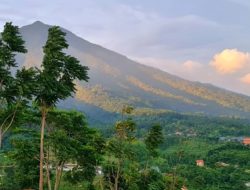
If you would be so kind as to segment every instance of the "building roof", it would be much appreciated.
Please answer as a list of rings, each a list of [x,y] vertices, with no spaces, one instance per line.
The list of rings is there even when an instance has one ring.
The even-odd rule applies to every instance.
[[[196,162],[204,162],[204,160],[196,160]]]
[[[245,137],[243,140],[243,144],[248,145],[250,145],[250,137]]]

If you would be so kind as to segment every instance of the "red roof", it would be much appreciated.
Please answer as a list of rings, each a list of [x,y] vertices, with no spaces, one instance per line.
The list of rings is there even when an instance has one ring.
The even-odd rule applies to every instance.
[[[196,160],[196,165],[199,166],[203,167],[204,165],[204,160]]]
[[[246,145],[250,145],[250,137],[247,137],[243,139],[243,144]]]
[[[204,160],[196,160],[197,163],[204,163]]]

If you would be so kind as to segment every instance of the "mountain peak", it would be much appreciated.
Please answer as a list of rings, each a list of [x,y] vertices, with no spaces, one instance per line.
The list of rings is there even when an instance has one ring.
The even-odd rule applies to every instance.
[[[39,21],[36,21],[30,25],[47,25],[42,22],[38,20]]]
[[[21,27],[21,31],[23,29],[33,30],[40,31],[47,30],[50,26],[40,21],[36,21],[31,24]],[[30,33],[30,35],[35,35],[31,33]]]
[[[210,115],[234,116],[249,117],[250,113],[250,98],[205,84],[192,82],[180,78],[159,70],[139,64],[117,53],[104,48],[98,45],[93,44],[77,36],[68,30],[61,28],[66,34],[66,38],[70,47],[67,51],[73,56],[79,59],[80,62],[89,67],[89,74],[90,80],[88,84],[79,84],[78,92],[76,97],[63,105],[75,105],[81,110],[86,111],[86,114],[93,113],[96,107],[104,112],[114,113],[124,105],[130,105],[140,108],[142,113],[145,109],[147,113],[157,113],[168,110],[187,113],[202,113]],[[43,54],[42,48],[46,42],[50,25],[45,24],[40,21],[37,21],[32,24],[22,27],[21,32],[26,44],[28,52],[21,60],[20,66],[41,66]],[[89,110],[85,110],[87,105]]]

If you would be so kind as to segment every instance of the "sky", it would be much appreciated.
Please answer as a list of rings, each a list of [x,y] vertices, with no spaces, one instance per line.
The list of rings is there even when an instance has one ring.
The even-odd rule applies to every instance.
[[[0,30],[2,30],[3,26],[6,21],[12,21],[15,25],[22,26],[30,24],[38,20],[51,25],[59,25],[71,31],[81,37],[89,41],[100,45],[125,55],[130,58],[144,64],[149,65],[179,76],[186,79],[208,83],[234,91],[245,94],[250,95],[250,0],[128,0],[42,0],[0,0]]]

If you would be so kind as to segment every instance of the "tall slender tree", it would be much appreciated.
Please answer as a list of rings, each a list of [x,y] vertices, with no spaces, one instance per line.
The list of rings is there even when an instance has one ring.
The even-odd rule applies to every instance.
[[[44,152],[44,136],[46,120],[47,114],[50,109],[56,106],[57,101],[63,100],[72,95],[76,91],[75,86],[75,80],[81,80],[88,81],[88,77],[87,73],[88,69],[86,66],[82,66],[76,58],[66,54],[64,50],[68,48],[68,44],[65,38],[65,33],[57,26],[53,26],[48,31],[48,38],[46,43],[43,49],[44,55],[42,65],[37,78],[38,89],[36,93],[36,98],[35,100],[38,105],[40,109],[41,115],[41,126],[40,149],[40,169],[39,190],[43,190],[43,185],[44,181],[43,176]]]
[[[163,143],[164,138],[162,128],[160,125],[156,124],[157,125],[153,125],[149,130],[147,135],[145,139],[145,143],[147,148],[149,151],[151,155],[155,155],[156,154],[155,150],[158,148],[161,143]]]
[[[16,53],[26,53],[27,51],[24,46],[24,42],[19,32],[19,30],[17,26],[13,26],[11,22],[9,23],[7,22],[4,27],[4,29],[0,36],[0,93],[1,109],[5,105],[6,101],[10,95],[6,93],[6,89],[8,89],[9,85],[13,83],[14,78],[11,73],[11,69],[18,66],[17,65],[15,58]]]
[[[53,184],[50,181],[50,169],[49,165],[56,165],[55,170],[54,190],[58,190],[59,188],[64,166],[69,162],[76,164],[72,171],[68,171],[65,175],[65,179],[72,183],[88,181],[91,185],[95,175],[95,170],[96,164],[100,163],[102,150],[104,146],[104,141],[97,131],[88,127],[84,116],[80,113],[74,111],[54,110],[48,113],[46,129],[47,128],[49,132],[45,135],[47,136],[45,149],[47,177],[48,190],[53,188],[49,188],[49,184]],[[49,154],[54,155],[51,158]]]
[[[2,147],[2,143],[4,135],[9,129],[12,125],[17,115],[18,111],[25,105],[27,105],[28,99],[31,99],[34,85],[34,81],[35,71],[32,69],[22,69],[17,71],[15,76],[12,74],[15,67],[17,67],[17,63],[15,57],[17,53],[26,53],[27,51],[24,46],[24,42],[19,32],[19,28],[11,23],[7,22],[4,27],[3,31],[0,38],[0,148]]]
[[[123,182],[122,182],[124,177],[123,175],[125,172],[125,165],[128,165],[127,168],[132,167],[133,162],[125,164],[128,160],[132,160],[134,152],[131,148],[132,142],[135,138],[136,123],[128,116],[132,113],[133,109],[131,106],[124,106],[121,113],[122,115],[122,120],[117,122],[115,125],[115,136],[108,141],[106,149],[107,149],[107,153],[108,157],[107,162],[104,166],[105,166],[104,170],[105,178],[106,182],[107,180],[108,185],[111,190],[117,190],[121,188]]]
[[[147,135],[145,139],[146,148],[147,148],[149,152],[147,161],[146,165],[145,170],[147,170],[148,164],[150,157],[153,157],[157,155],[157,151],[156,150],[159,146],[162,142],[163,144],[164,137],[163,133],[162,128],[160,125],[156,124],[157,125],[153,125],[149,130]]]

